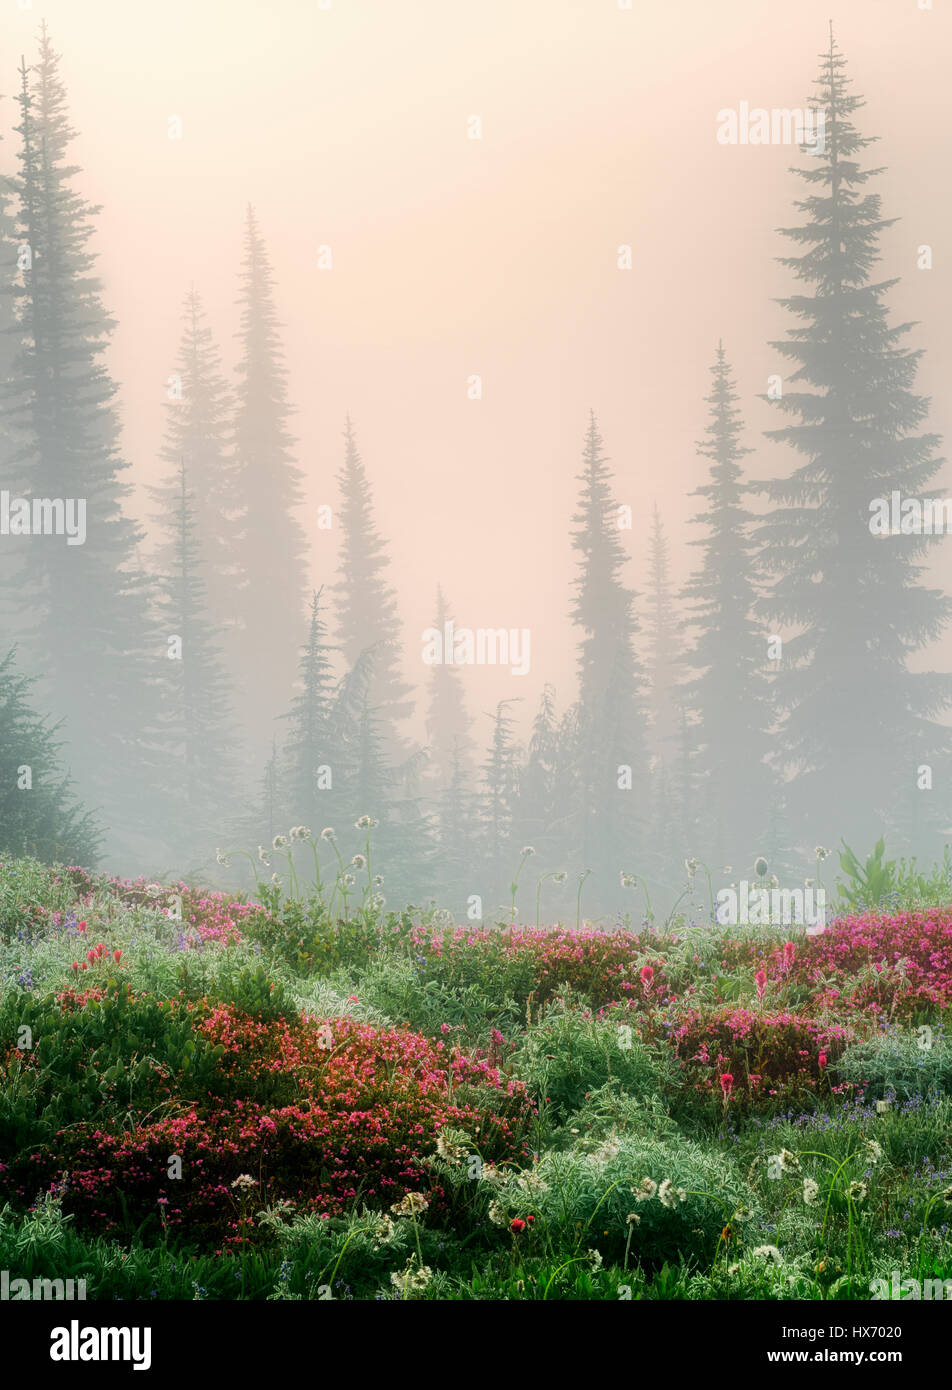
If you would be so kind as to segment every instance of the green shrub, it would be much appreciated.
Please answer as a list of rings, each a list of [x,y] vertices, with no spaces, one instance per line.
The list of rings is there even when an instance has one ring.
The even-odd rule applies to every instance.
[[[524,1080],[537,1103],[551,1106],[550,1117],[557,1123],[582,1107],[587,1095],[613,1080],[631,1098],[664,1093],[672,1083],[673,1070],[670,1062],[656,1055],[639,1037],[631,1024],[594,1015],[569,993],[564,991],[524,1033],[519,1046],[509,1061],[514,1073]]]
[[[867,1100],[882,1099],[891,1093],[901,1100],[935,1091],[952,1095],[952,1040],[940,1028],[923,1027],[907,1032],[892,1030],[848,1047],[835,1065],[837,1079],[863,1086]]]
[[[597,1248],[606,1264],[641,1261],[656,1264],[683,1259],[709,1264],[719,1249],[721,1233],[739,1209],[754,1202],[730,1158],[688,1140],[663,1140],[625,1134],[604,1141],[590,1152],[547,1153],[530,1172],[500,1187],[497,1202],[507,1217],[534,1215],[533,1238],[562,1239],[573,1231],[578,1249]],[[629,1224],[629,1214],[638,1219]]]

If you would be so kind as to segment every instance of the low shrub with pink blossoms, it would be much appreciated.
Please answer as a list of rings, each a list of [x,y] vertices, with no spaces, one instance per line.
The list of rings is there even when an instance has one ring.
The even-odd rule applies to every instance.
[[[443,932],[418,926],[411,934],[411,945],[423,951],[439,979],[463,985],[482,978],[501,982],[524,1002],[531,995],[534,1006],[546,1005],[564,986],[588,996],[595,1009],[622,999],[657,999],[665,996],[666,974],[663,958],[655,954],[656,944],[652,938],[624,930],[608,933],[592,927],[555,929],[511,927],[499,929],[454,928]]]
[[[734,1107],[815,1097],[831,1091],[827,1069],[854,1039],[853,1031],[843,1025],[819,1022],[787,1011],[763,1012],[746,1008],[728,1007],[712,1012],[688,1010],[671,1033],[671,1041],[680,1064],[684,1084],[700,1096],[724,1096]]]
[[[917,1014],[926,1017],[952,1006],[952,908],[884,915],[871,913],[839,919],[830,929],[805,941],[794,966],[794,977],[815,987],[818,1005],[882,1015],[891,1019],[914,1019]]]
[[[380,1208],[423,1186],[436,1209],[441,1195],[424,1160],[433,1152],[439,1130],[449,1126],[467,1133],[472,1151],[490,1162],[519,1162],[527,1157],[525,1134],[534,1111],[523,1083],[504,1077],[487,1063],[405,1030],[372,1028],[350,1019],[257,1018],[224,1004],[203,1000],[196,1003],[171,1001],[165,1006],[171,1026],[187,1010],[195,1037],[206,1039],[218,1074],[197,1086],[187,1056],[156,1071],[154,1093],[159,1103],[152,1113],[132,1118],[129,1114],[69,1124],[46,1142],[18,1155],[0,1175],[0,1194],[22,1201],[67,1170],[71,1176],[64,1210],[103,1233],[151,1223],[194,1239],[244,1243],[254,1235],[253,1213],[267,1203],[286,1201],[302,1214],[337,1215],[358,1199]],[[148,1003],[127,994],[125,1006],[115,1010],[115,1025],[127,1036]],[[61,1003],[72,1012],[101,1006],[102,991],[70,992]],[[253,1212],[233,1184],[243,1173],[254,1177]],[[168,1166],[171,1153],[181,1158],[181,1177],[170,1181]]]

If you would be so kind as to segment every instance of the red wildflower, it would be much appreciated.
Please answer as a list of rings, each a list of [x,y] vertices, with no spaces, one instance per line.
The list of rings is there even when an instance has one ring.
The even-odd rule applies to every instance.
[[[526,1227],[526,1222],[519,1218],[514,1218],[510,1223],[510,1229],[517,1234],[521,1233]]]

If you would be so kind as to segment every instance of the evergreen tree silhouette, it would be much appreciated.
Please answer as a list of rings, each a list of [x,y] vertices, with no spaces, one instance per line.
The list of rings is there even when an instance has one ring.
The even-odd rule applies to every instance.
[[[939,634],[950,616],[950,600],[921,582],[924,557],[937,536],[871,534],[871,504],[877,497],[915,497],[940,468],[935,434],[918,433],[929,403],[912,391],[921,353],[901,345],[910,324],[891,325],[884,300],[897,279],[873,279],[881,234],[892,223],[882,216],[880,196],[865,187],[882,169],[863,167],[859,158],[874,139],[860,135],[852,118],[864,101],[852,93],[832,30],[817,82],[816,107],[825,114],[824,146],[796,171],[808,189],[796,206],[804,219],[781,232],[802,251],[781,259],[805,288],[781,302],[794,321],[784,340],[772,346],[796,367],[775,407],[793,420],[768,435],[798,453],[803,460],[788,476],[762,484],[772,508],[760,531],[764,560],[774,580],[762,611],[794,631],[784,644],[785,668],[777,693],[786,715],[782,729],[785,758],[797,777],[790,788],[789,827],[795,843],[836,845],[841,835],[869,848],[884,830],[894,850],[908,844],[914,797],[924,798],[920,829],[941,814],[941,798],[916,788],[918,768],[930,766],[936,786],[949,784],[949,733],[934,717],[952,703],[950,677],[908,668],[908,658]],[[914,847],[925,852],[938,846],[937,838]]]
[[[102,832],[94,816],[75,802],[68,773],[63,770],[60,757],[62,743],[55,738],[59,728],[35,713],[30,697],[36,680],[16,673],[16,651],[12,648],[0,662],[0,852],[8,856],[30,855],[48,863],[55,862],[95,867]]]
[[[445,658],[449,655],[444,651],[444,661],[433,665],[430,670],[426,729],[428,760],[428,784],[437,792],[446,788],[456,775],[465,777],[469,770],[474,743],[471,734],[472,723],[466,711],[460,670]],[[437,586],[434,627],[442,636],[445,624],[453,619],[442,588]]]
[[[19,255],[15,216],[15,183],[7,173],[0,171],[0,407],[5,406],[16,389],[12,380],[16,358],[19,327],[14,314],[14,294]],[[28,616],[19,611],[13,590],[13,578],[19,566],[19,561],[10,546],[0,545],[0,613],[5,629],[10,630],[18,617],[20,626],[29,621]],[[0,413],[0,470],[4,479],[12,479],[12,462],[15,444],[10,432],[10,424],[4,413]],[[0,138],[0,155],[6,160],[7,145]]]
[[[744,481],[741,460],[752,451],[741,444],[742,421],[724,345],[719,342],[712,370],[712,388],[706,399],[710,418],[697,452],[710,461],[709,480],[692,493],[705,503],[692,522],[705,528],[707,534],[690,542],[701,549],[701,563],[684,590],[687,619],[695,638],[684,660],[694,673],[682,695],[692,714],[693,786],[700,843],[689,851],[716,869],[727,863],[751,863],[764,846],[759,838],[767,822],[771,799],[781,794],[781,779],[768,768],[772,714],[767,637],[753,614],[759,593],[754,518],[744,504],[751,487]]]
[[[645,843],[644,824],[650,802],[643,701],[644,673],[633,649],[638,625],[632,608],[636,595],[622,580],[627,557],[621,541],[611,476],[594,413],[591,414],[583,454],[579,508],[574,517],[573,545],[580,555],[572,618],[584,633],[579,644],[579,742],[575,836],[583,866],[597,874],[591,894],[608,908],[617,901],[615,886],[620,872]]]
[[[670,576],[669,547],[658,506],[654,503],[648,555],[648,574],[644,639],[646,655],[652,799],[652,811],[649,837],[652,865],[656,872],[672,881],[672,871],[680,858],[677,852],[676,805],[672,788],[680,743],[681,681],[684,675],[682,657],[683,637]]]
[[[185,297],[182,332],[166,405],[166,428],[160,458],[175,470],[186,459],[190,490],[194,498],[195,526],[202,543],[202,562],[208,617],[217,631],[225,662],[232,680],[243,674],[238,666],[236,646],[241,620],[242,590],[249,580],[239,569],[237,559],[240,519],[239,490],[231,454],[231,439],[234,402],[220,365],[220,357],[198,292],[192,286]]]
[[[299,672],[299,689],[292,702],[288,715],[289,731],[283,750],[286,769],[284,780],[290,804],[289,817],[314,829],[318,820],[327,823],[324,811],[331,809],[325,793],[333,790],[334,763],[332,733],[332,724],[336,686],[330,654],[333,649],[327,641],[327,626],[321,610],[322,589],[312,595],[308,640],[301,653]],[[330,787],[323,790],[319,788],[318,772],[327,767]]]
[[[169,841],[179,858],[200,864],[219,840],[236,796],[237,770],[228,681],[223,670],[216,635],[207,615],[202,556],[194,500],[189,490],[186,467],[182,460],[175,483],[151,490],[154,499],[162,505],[168,543],[159,551],[158,624],[168,652],[161,680],[162,710],[160,727],[165,775],[163,785],[172,807]],[[151,791],[158,798],[159,787]]]
[[[240,602],[241,637],[229,642],[230,651],[239,653],[243,679],[239,714],[258,746],[271,739],[295,674],[296,655],[304,639],[305,535],[294,511],[300,503],[302,474],[293,457],[289,420],[291,414],[270,259],[252,207],[247,207],[241,279],[241,319],[233,471],[236,508],[235,581]]]
[[[484,899],[484,915],[487,910],[485,884],[487,879],[493,910],[501,904],[504,887],[510,881],[515,864],[512,830],[518,790],[518,747],[513,733],[515,721],[508,708],[519,700],[500,700],[492,717],[492,738],[486,759],[482,767],[481,786],[482,795],[480,872],[487,877],[474,891],[480,892]]]
[[[377,719],[383,748],[388,759],[396,763],[407,756],[407,747],[399,726],[413,712],[412,692],[400,674],[400,623],[394,590],[385,578],[388,561],[385,544],[377,532],[370,483],[356,444],[354,430],[348,416],[345,429],[345,456],[338,478],[341,490],[340,522],[342,533],[338,580],[333,589],[338,598],[338,623],[337,644],[348,667],[353,667],[364,650],[374,648],[373,676],[368,699]]]
[[[82,501],[86,508],[86,543],[68,545],[65,538],[19,537],[16,590],[20,611],[30,619],[23,641],[23,659],[32,673],[42,677],[43,701],[68,722],[70,763],[79,794],[103,809],[112,848],[137,842],[143,856],[152,840],[151,799],[141,793],[162,771],[155,754],[157,650],[149,619],[147,584],[135,558],[140,532],[122,510],[129,489],[120,476],[129,465],[118,456],[118,422],[112,403],[116,388],[102,361],[114,323],[104,312],[88,244],[96,211],[72,187],[79,169],[68,161],[72,138],[59,62],[44,24],[41,31],[38,64],[31,70],[21,61],[19,102],[20,171],[16,184],[21,267],[16,289],[19,345],[7,407],[7,426],[13,439],[10,480],[29,497]]]

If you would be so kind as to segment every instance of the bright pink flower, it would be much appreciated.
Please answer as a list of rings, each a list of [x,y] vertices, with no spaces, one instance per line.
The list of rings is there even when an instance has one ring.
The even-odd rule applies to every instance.
[[[768,978],[765,970],[761,969],[756,973],[755,978],[758,1000],[762,1000],[767,990]]]
[[[731,1073],[725,1072],[720,1075],[720,1085],[725,1098],[730,1094],[733,1086],[734,1078]]]
[[[821,1069],[825,1068],[827,1064],[827,1056],[825,1052],[820,1052],[818,1056],[818,1064]]]
[[[122,952],[120,949],[115,949],[113,955],[114,961],[118,964],[121,958]]]

